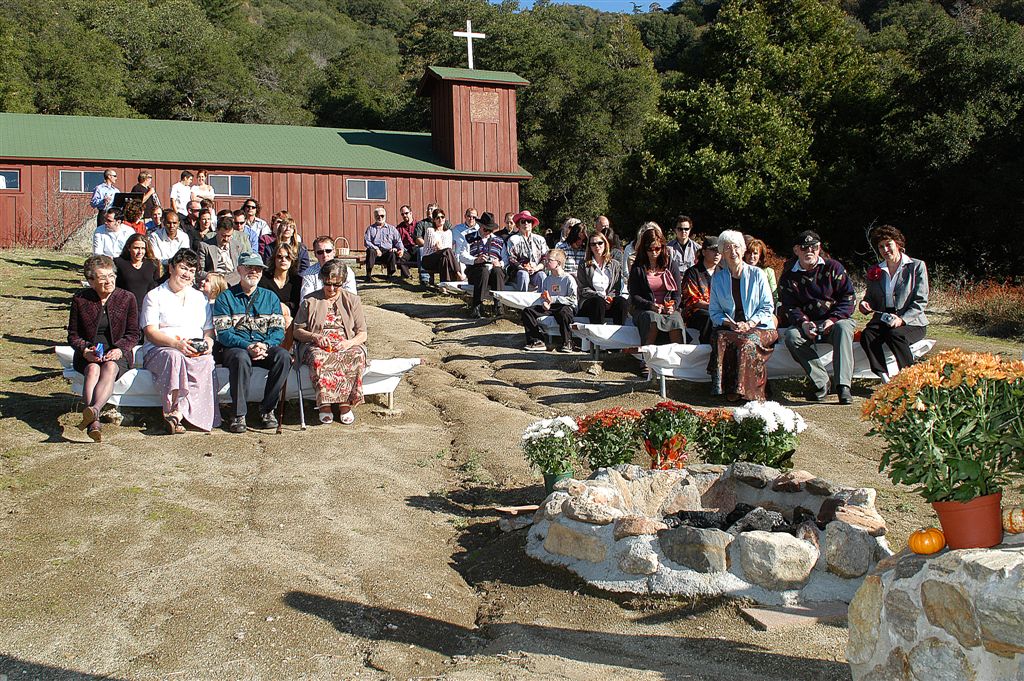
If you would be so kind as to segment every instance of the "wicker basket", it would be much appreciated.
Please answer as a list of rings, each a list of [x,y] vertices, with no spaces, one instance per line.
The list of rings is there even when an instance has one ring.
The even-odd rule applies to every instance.
[[[350,247],[348,239],[344,236],[340,236],[335,241],[335,248],[337,256],[342,257],[350,256]],[[344,241],[344,246],[340,245]]]

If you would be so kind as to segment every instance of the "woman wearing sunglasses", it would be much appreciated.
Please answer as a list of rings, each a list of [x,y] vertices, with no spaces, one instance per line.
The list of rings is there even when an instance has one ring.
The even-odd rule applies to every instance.
[[[635,260],[630,273],[628,285],[634,322],[638,329],[642,344],[646,345],[657,344],[659,337],[667,334],[670,343],[683,343],[684,322],[679,309],[681,300],[680,283],[681,279],[678,262],[670,257],[666,241],[660,229],[653,228],[644,232],[639,239]]]

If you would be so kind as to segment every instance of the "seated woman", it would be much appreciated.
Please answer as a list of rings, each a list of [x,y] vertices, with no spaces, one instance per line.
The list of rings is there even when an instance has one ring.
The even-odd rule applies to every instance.
[[[141,310],[143,300],[146,294],[158,285],[161,274],[161,267],[159,262],[153,254],[149,241],[146,236],[139,234],[133,234],[127,241],[119,257],[113,260],[117,275],[116,287],[134,293],[137,303],[137,309]]]
[[[628,286],[634,322],[638,329],[642,345],[656,344],[660,332],[666,332],[671,343],[683,343],[684,324],[679,308],[681,297],[678,261],[671,260],[666,241],[658,228],[645,230],[639,239],[634,263],[629,276]]]
[[[298,263],[295,257],[295,252],[289,244],[282,242],[274,250],[272,264],[264,272],[259,286],[270,290],[276,294],[287,310],[286,326],[294,318],[299,306],[302,280],[298,273]]]
[[[744,238],[746,245],[746,250],[743,258],[745,263],[758,268],[765,274],[774,301],[778,303],[778,291],[777,278],[774,269],[769,266],[765,262],[768,250],[766,244],[761,240],[744,234]]]
[[[268,270],[273,269],[274,255],[279,244],[288,244],[292,252],[292,258],[296,263],[296,273],[302,275],[309,267],[311,262],[308,250],[300,241],[295,220],[285,211],[281,211],[272,218],[271,228],[274,234],[261,237],[260,246],[261,250],[260,254],[263,258]]]
[[[712,276],[709,309],[710,318],[714,329],[711,340],[712,352],[708,367],[712,380],[711,395],[724,395],[730,400],[764,400],[767,383],[766,364],[779,337],[774,314],[774,304],[767,278],[761,269],[744,262],[745,241],[741,232],[729,230],[718,236],[718,245],[725,265]]]
[[[147,235],[146,223],[143,219],[143,207],[141,202],[136,199],[130,199],[125,202],[124,211],[124,218],[123,225],[130,228],[138,234]]]
[[[421,250],[422,260],[422,268],[428,272],[438,274],[441,282],[464,280],[455,253],[453,243],[453,233],[442,209],[434,209],[432,216],[433,227],[428,228],[425,237],[425,242]]]
[[[512,217],[518,230],[505,241],[503,258],[506,263],[506,280],[511,284],[513,289],[518,291],[541,290],[545,276],[545,258],[549,248],[544,237],[534,232],[540,220],[527,211],[522,211]]]
[[[682,284],[683,316],[687,326],[698,331],[700,344],[709,344],[713,327],[709,312],[711,279],[719,268],[720,256],[717,237],[707,236],[703,241],[698,263],[683,272]]]
[[[860,342],[866,353],[872,371],[886,382],[890,378],[883,350],[887,344],[895,356],[899,370],[912,365],[915,361],[910,346],[926,337],[928,321],[924,311],[928,303],[929,287],[927,268],[923,261],[911,258],[905,254],[905,236],[896,228],[887,224],[874,228],[869,234],[869,240],[883,259],[867,271],[867,286],[864,298],[859,305],[860,313],[873,315],[863,331]]]
[[[84,275],[90,286],[75,294],[72,301],[68,327],[68,342],[74,348],[73,368],[84,376],[82,420],[78,427],[85,430],[91,439],[98,442],[102,439],[99,416],[100,411],[112,394],[115,381],[133,365],[133,349],[140,339],[136,299],[132,294],[115,286],[114,262],[107,255],[93,255],[85,260]]]
[[[205,295],[193,287],[198,261],[193,250],[183,248],[172,256],[168,264],[168,279],[145,297],[140,317],[146,339],[143,366],[154,375],[154,381],[163,396],[163,415],[171,434],[185,433],[183,424],[186,420],[201,430],[209,431],[220,423],[220,416],[216,401],[216,385],[212,352],[214,338],[211,311]]]
[[[322,265],[319,274],[324,287],[302,300],[294,322],[293,335],[297,342],[307,344],[302,354],[302,361],[308,366],[311,378],[316,387],[316,401],[322,424],[333,423],[333,406],[337,404],[340,422],[347,425],[354,422],[355,415],[351,408],[363,402],[362,379],[366,364],[366,325],[359,297],[343,290],[348,268],[339,260],[331,260]]]
[[[623,277],[620,263],[612,257],[610,242],[603,233],[599,232],[589,237],[585,259],[579,263],[577,277],[580,299],[580,315],[587,317],[592,324],[604,324],[609,313],[615,325],[624,325],[628,308],[628,300],[622,296],[625,281]]]

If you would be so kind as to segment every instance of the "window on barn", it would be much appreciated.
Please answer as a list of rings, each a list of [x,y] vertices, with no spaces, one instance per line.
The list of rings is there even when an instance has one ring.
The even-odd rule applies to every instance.
[[[252,196],[251,190],[252,184],[250,175],[220,175],[210,174],[208,180],[217,196],[244,197],[248,198]]]
[[[104,182],[103,171],[60,170],[60,191],[67,193],[92,193],[96,186]]]
[[[0,169],[0,190],[16,190],[20,189],[20,170],[12,170]]]
[[[362,200],[383,201],[387,201],[387,183],[383,180],[374,180],[350,179],[346,181],[346,197],[350,200]]]

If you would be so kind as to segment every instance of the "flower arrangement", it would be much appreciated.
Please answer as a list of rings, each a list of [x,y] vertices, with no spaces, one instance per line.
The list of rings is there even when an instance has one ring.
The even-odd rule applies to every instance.
[[[578,459],[577,422],[566,415],[554,418],[538,420],[526,428],[522,436],[521,446],[528,462],[546,474],[566,474],[572,472]]]
[[[746,461],[781,468],[790,468],[797,441],[797,436],[806,429],[806,423],[798,413],[773,401],[760,402],[751,400],[731,413],[725,410],[712,410],[701,413],[701,424],[698,436],[698,447],[705,462],[726,464],[738,461]]]
[[[684,467],[688,457],[685,451],[687,445],[697,433],[699,422],[698,414],[689,406],[669,401],[659,402],[654,408],[644,409],[642,419],[639,426],[644,448],[651,460],[651,468],[657,470],[675,469]]]
[[[893,482],[911,485],[929,502],[964,502],[998,492],[1014,478],[1024,472],[1024,456],[1024,361],[1002,361],[994,355],[948,350],[901,371],[887,384],[879,387],[864,405],[862,418],[873,425],[869,434],[882,436],[887,444],[878,469],[887,472]]]
[[[602,410],[578,419],[578,439],[581,453],[593,470],[631,462],[635,453],[640,449],[641,442],[639,424],[642,415],[638,410],[616,407]]]

